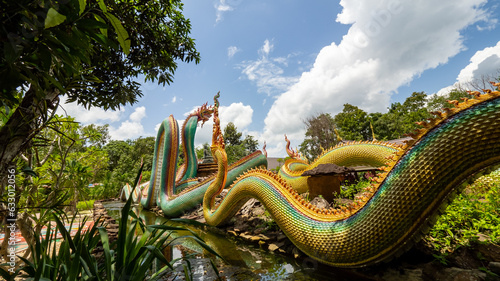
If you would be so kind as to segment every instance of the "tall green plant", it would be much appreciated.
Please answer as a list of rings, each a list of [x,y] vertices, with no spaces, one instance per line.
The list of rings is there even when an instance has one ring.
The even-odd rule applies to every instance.
[[[131,280],[159,280],[164,272],[174,269],[172,265],[180,260],[167,261],[161,251],[166,247],[170,246],[178,239],[192,239],[209,252],[217,257],[221,257],[213,250],[196,234],[185,228],[165,225],[156,225],[146,226],[143,220],[131,210],[131,199],[129,199],[121,211],[118,236],[117,241],[111,242],[105,228],[98,221],[88,230],[84,232],[83,226],[86,221],[79,227],[76,235],[72,238],[61,218],[64,214],[52,213],[53,219],[56,223],[56,230],[52,230],[49,224],[44,238],[38,237],[32,246],[33,260],[22,259],[25,265],[12,275],[4,269],[0,268],[0,275],[6,280],[12,280],[16,277],[22,277],[26,280],[96,280],[100,281]],[[166,265],[153,274],[150,273],[151,266],[156,259]],[[183,236],[170,239],[173,231],[187,231],[191,232],[191,235]],[[100,242],[103,247],[103,254],[101,258],[96,258],[94,252]],[[63,237],[58,250],[54,237],[58,231]],[[191,280],[189,267],[185,267],[186,280]],[[134,186],[136,186],[142,169],[142,165],[136,178]],[[139,227],[143,234],[139,236],[134,235]],[[74,224],[75,215],[70,224]],[[133,219],[129,224],[129,217]]]

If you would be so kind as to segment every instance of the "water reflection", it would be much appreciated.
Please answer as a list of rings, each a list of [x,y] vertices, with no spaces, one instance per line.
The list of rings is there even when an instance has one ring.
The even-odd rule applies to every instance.
[[[229,265],[225,264],[220,275],[229,280],[353,280],[354,276],[346,276],[346,272],[337,272],[309,258],[299,260],[279,255],[275,255],[256,246],[226,235],[195,226],[166,219],[141,208],[135,208],[136,213],[144,220],[146,225],[161,224],[165,222],[169,225],[188,228],[199,236],[213,249],[226,260]],[[164,256],[170,261],[181,258],[188,258],[193,270],[193,280],[214,280],[214,276],[206,273],[212,270],[210,259],[220,265],[222,261],[216,259],[198,244],[191,239],[177,239],[172,246],[166,247],[163,251]],[[103,202],[104,207],[108,210],[108,214],[118,220],[124,203],[113,201],[111,202]],[[191,235],[190,231],[179,231],[172,234],[172,238]],[[182,263],[175,264],[181,273],[183,271]],[[153,266],[158,270],[165,265],[157,264]]]

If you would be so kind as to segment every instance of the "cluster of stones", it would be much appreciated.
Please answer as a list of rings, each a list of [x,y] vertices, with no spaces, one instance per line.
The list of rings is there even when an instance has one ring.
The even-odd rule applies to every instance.
[[[235,217],[236,217],[234,225],[228,226],[224,229],[227,233],[236,237],[247,241],[251,243],[257,244],[261,247],[270,251],[294,256],[296,258],[300,257],[302,253],[296,247],[280,229],[272,227],[273,223],[271,218],[265,215],[265,207],[257,200],[251,199],[242,207]]]
[[[94,203],[93,216],[93,220],[106,228],[110,244],[114,242],[118,237],[119,225],[114,218],[109,215],[106,210],[101,203],[103,201],[95,201]],[[99,244],[96,248],[94,254],[98,257],[104,253],[102,246],[100,241]]]

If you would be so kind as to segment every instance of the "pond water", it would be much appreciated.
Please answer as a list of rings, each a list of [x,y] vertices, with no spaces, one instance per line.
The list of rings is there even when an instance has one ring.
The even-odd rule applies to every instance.
[[[169,225],[187,227],[201,237],[206,243],[226,260],[221,275],[228,280],[351,280],[359,280],[360,276],[355,276],[352,272],[336,269],[322,264],[310,258],[298,259],[269,252],[251,244],[228,235],[196,227],[188,224],[172,221],[141,208],[134,209],[145,221],[146,225],[160,224],[165,222]],[[189,260],[193,269],[193,280],[214,280],[214,276],[206,273],[213,272],[210,263],[210,256],[201,246],[190,240],[183,239],[179,244],[172,247],[167,247],[164,253],[167,260],[171,260],[192,255]],[[109,215],[118,220],[125,202],[103,202],[103,206],[107,209]],[[176,236],[191,235],[188,231],[175,233]],[[182,265],[178,264],[178,269],[182,272]],[[183,280],[179,273],[179,278],[174,280]],[[220,259],[215,263],[220,264]]]

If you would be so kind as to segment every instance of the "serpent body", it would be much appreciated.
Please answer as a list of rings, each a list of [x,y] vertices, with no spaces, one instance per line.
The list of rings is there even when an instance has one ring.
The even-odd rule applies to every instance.
[[[181,131],[182,133],[182,143],[185,156],[185,162],[181,165],[177,171],[175,178],[177,183],[185,180],[196,177],[197,167],[198,167],[194,145],[194,139],[198,122],[203,121],[202,125],[211,117],[212,109],[205,104],[186,117]],[[163,159],[156,154],[161,154],[164,149],[163,145],[165,141],[165,133],[170,134],[170,138],[178,138],[178,132],[165,132],[165,125],[161,125],[157,135],[157,139],[155,143],[155,158],[154,158],[152,174],[160,173],[163,165]],[[140,202],[142,198],[142,192],[149,188],[149,182],[145,182],[134,189],[127,183],[123,188],[119,197],[125,202],[132,193],[133,202]],[[152,199],[144,202],[145,207],[149,208],[155,204]],[[163,123],[170,122],[167,118]],[[156,194],[155,194],[150,198],[156,198]],[[177,126],[175,126],[175,130],[177,130]]]
[[[341,209],[318,209],[307,202],[281,177],[266,170],[256,169],[245,173],[234,182],[220,204],[215,206],[215,198],[226,184],[227,159],[218,122],[214,122],[214,134],[212,144],[212,152],[218,164],[218,176],[205,193],[203,204],[205,218],[208,224],[217,226],[226,223],[249,198],[256,198],[263,204],[281,229],[300,250],[311,257],[326,264],[339,267],[360,267],[380,262],[391,258],[412,246],[429,227],[461,188],[467,179],[475,177],[500,163],[500,94],[497,90],[483,95],[475,92],[476,98],[457,104],[455,108],[435,113],[437,117],[420,125],[424,127],[412,135],[413,139],[395,153],[381,174],[363,193],[358,195],[353,203]],[[214,120],[218,121],[218,111],[215,107]]]
[[[209,185],[215,178],[215,174],[201,180],[196,179],[197,171],[197,161],[194,146],[194,137],[198,121],[205,122],[211,116],[212,110],[205,104],[197,111],[189,116],[186,120],[182,129],[184,150],[186,155],[186,161],[178,171],[177,164],[179,143],[178,123],[172,115],[165,119],[161,124],[156,137],[153,161],[153,166],[150,182],[143,185],[143,190],[148,190],[145,197],[140,196],[142,206],[147,209],[158,206],[166,217],[176,217],[180,215],[184,212],[195,207],[202,202],[204,194]],[[241,159],[229,167],[228,178],[234,181],[238,175],[251,168],[261,166],[267,166],[267,158],[259,151],[257,151]],[[130,187],[128,184],[124,189],[130,194]]]

